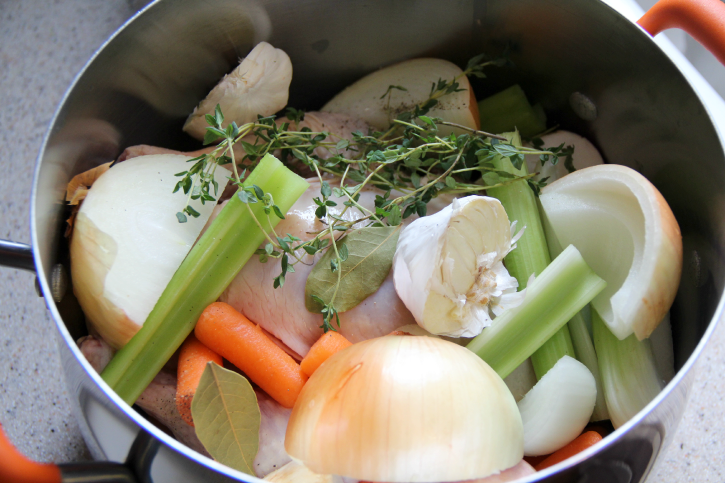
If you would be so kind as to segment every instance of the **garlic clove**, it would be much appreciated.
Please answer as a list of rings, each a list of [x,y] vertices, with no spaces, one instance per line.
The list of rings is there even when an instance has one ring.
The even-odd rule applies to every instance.
[[[405,61],[383,68],[362,78],[339,93],[322,108],[323,112],[341,113],[361,119],[377,129],[382,130],[388,128],[397,115],[405,111],[412,110],[415,105],[425,102],[429,98],[431,85],[440,79],[451,80],[462,74],[462,70],[453,63],[441,59],[422,58]],[[464,75],[457,79],[462,90],[441,97],[437,106],[430,110],[427,115],[475,129],[479,126],[478,107],[469,82]],[[440,131],[443,135],[448,134],[453,130],[445,126],[440,126]],[[392,89],[389,95],[384,95],[390,86],[401,86],[407,90]]]
[[[617,165],[601,165],[579,170],[544,188],[540,198],[544,212],[562,247],[572,244],[579,250],[589,266],[607,282],[607,286],[591,303],[613,333],[621,340],[634,333],[640,341],[648,337],[664,317],[673,302],[679,283],[682,266],[682,241],[679,227],[669,206],[657,189],[643,176],[631,168]]]
[[[70,249],[72,279],[75,293],[88,321],[109,344],[117,349],[123,346],[140,328],[176,270],[188,253],[210,215],[215,203],[192,202],[192,207],[201,214],[198,218],[189,217],[187,223],[179,223],[175,215],[185,206],[187,197],[182,190],[172,192],[177,179],[174,175],[189,168],[187,156],[166,154],[138,157],[115,165],[96,180],[84,200],[75,220]],[[222,193],[230,171],[218,167],[214,175]]]
[[[286,106],[289,94],[289,87],[292,77],[292,64],[286,53],[265,42],[259,42],[234,70],[219,82],[188,118],[183,128],[185,132],[198,139],[203,139],[208,125],[204,116],[214,113],[216,105],[219,104],[225,117],[223,125],[225,127],[233,121],[239,126],[256,120],[258,115],[267,116],[272,115]]]
[[[296,403],[287,429],[285,448],[292,458],[303,463],[314,472],[381,482],[445,482],[485,477],[514,466],[523,456],[523,429],[516,403],[500,377],[484,362],[469,350],[446,341],[430,337],[402,336],[387,336],[355,344],[333,355],[309,378]]]
[[[513,248],[512,229],[504,208],[497,199],[480,196],[470,196],[453,202],[438,213],[415,220],[401,233],[393,264],[396,291],[420,326],[434,334],[456,337],[470,337],[478,335],[492,321],[492,314],[509,306],[516,306],[522,301],[518,297],[510,301],[504,296],[516,291],[518,284],[515,278],[511,277],[503,265],[503,259]]]
[[[558,147],[563,143],[565,147],[570,146],[574,146],[574,152],[572,156],[572,161],[573,167],[577,170],[592,166],[604,164],[603,158],[595,146],[585,138],[577,134],[563,130],[558,130],[552,133],[541,136],[543,142],[545,147]],[[550,184],[559,179],[569,174],[564,158],[560,158],[558,163],[554,166],[549,160],[542,166],[539,155],[529,155],[525,157],[529,173],[537,173],[533,179],[538,181],[544,178],[548,178],[547,182]]]

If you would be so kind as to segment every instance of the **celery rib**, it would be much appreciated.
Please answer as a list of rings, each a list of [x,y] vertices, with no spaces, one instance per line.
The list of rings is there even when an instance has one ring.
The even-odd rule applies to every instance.
[[[539,215],[536,198],[526,181],[520,180],[505,186],[487,190],[489,195],[500,200],[506,211],[510,220],[517,221],[518,230],[526,227],[523,236],[518,240],[516,249],[507,255],[504,261],[509,273],[518,280],[520,290],[526,287],[529,277],[533,274],[537,276],[547,267],[551,261],[542,224]],[[565,355],[576,358],[568,327],[564,326],[556,333],[532,355],[532,362],[538,380]],[[518,176],[524,176],[528,174],[525,161],[520,169],[516,169],[507,157],[496,156],[493,161],[496,169],[508,172]],[[518,133],[509,133],[504,135],[516,146],[521,146],[521,140]]]
[[[618,339],[605,324],[595,310],[591,310],[594,335],[594,342],[599,364],[606,403],[613,426],[617,429],[635,415],[657,396],[665,385],[658,375],[649,339],[639,341],[634,334],[623,340]]]
[[[577,358],[581,362],[588,368],[594,377],[596,384],[597,393],[595,407],[591,417],[591,421],[600,421],[610,419],[605,399],[600,369],[591,335],[582,311],[576,314],[567,325]],[[537,202],[538,207],[545,236],[551,257],[556,257],[563,249],[546,215],[540,202]]]
[[[133,403],[191,332],[205,307],[216,300],[265,239],[265,235],[257,226],[247,207],[237,196],[233,196],[208,229],[192,249],[175,273],[142,327],[126,346],[119,351],[100,375],[128,405]],[[257,185],[266,193],[270,193],[282,212],[286,213],[309,185],[306,181],[288,169],[272,155],[266,155],[244,182],[244,186]],[[261,202],[249,205],[257,219],[266,219]],[[277,217],[272,216],[272,227],[280,221]]]
[[[496,318],[491,326],[487,328],[466,346],[478,355],[486,362],[503,378],[509,374],[555,333],[566,325],[568,320],[605,288],[606,283],[593,272],[583,259],[577,249],[571,245],[545,269],[528,287],[524,302],[520,306],[509,309]]]

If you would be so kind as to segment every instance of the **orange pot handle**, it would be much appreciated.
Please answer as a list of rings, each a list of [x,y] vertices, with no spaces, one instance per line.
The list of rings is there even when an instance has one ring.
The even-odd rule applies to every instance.
[[[719,0],[659,0],[637,23],[653,36],[667,29],[674,28],[680,28],[689,34],[716,56],[719,61],[725,65],[725,4]]]
[[[0,424],[0,482],[7,483],[61,483],[62,480],[60,468],[54,464],[45,464],[34,462],[27,458],[18,451],[7,438],[2,430],[2,426]]]

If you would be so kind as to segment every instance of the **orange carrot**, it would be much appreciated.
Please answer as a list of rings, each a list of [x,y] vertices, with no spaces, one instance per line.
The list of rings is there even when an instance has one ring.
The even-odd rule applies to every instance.
[[[555,452],[539,464],[534,467],[538,471],[545,469],[567,459],[572,456],[592,446],[602,440],[602,436],[596,431],[587,431],[565,446]]]
[[[336,331],[329,331],[324,334],[315,342],[301,362],[301,369],[307,376],[311,376],[319,366],[335,353],[353,344]]]
[[[217,354],[198,341],[198,339],[192,333],[182,345],[179,353],[179,357],[177,373],[177,379],[176,406],[183,420],[190,425],[194,427],[191,411],[191,404],[195,393],[204,370],[208,362],[214,362],[221,366],[223,363],[222,357]]]
[[[264,335],[261,329],[228,304],[220,302],[215,302],[208,306],[201,315],[195,329],[195,335],[202,343],[219,354],[240,369],[255,383],[284,407],[292,408],[307,378],[295,361],[291,357]]]

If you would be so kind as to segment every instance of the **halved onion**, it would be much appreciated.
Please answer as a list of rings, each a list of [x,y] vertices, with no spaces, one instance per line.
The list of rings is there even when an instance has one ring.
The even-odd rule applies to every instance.
[[[577,170],[592,166],[604,164],[602,156],[593,144],[585,138],[577,134],[563,130],[557,130],[557,131],[541,136],[545,148],[552,147],[559,147],[562,143],[566,146],[574,146],[574,153],[572,156],[572,161],[573,167]],[[569,174],[563,158],[554,166],[549,160],[542,166],[540,159],[538,155],[529,155],[525,157],[529,173],[539,173],[533,178],[536,180],[547,178],[549,184]]]
[[[211,213],[216,203],[192,202],[193,208],[201,214],[198,218],[188,217],[187,223],[180,223],[175,215],[185,207],[187,197],[182,190],[172,193],[178,178],[173,175],[189,168],[188,156],[167,154],[137,157],[115,165],[95,181],[82,204],[74,225],[70,249],[73,288],[88,321],[105,341],[118,350],[138,331],[173,275],[191,248]],[[218,167],[215,174],[220,194],[227,182],[228,170]]]
[[[589,265],[608,285],[591,303],[613,333],[621,340],[633,333],[641,340],[648,337],[663,318],[672,304],[678,287],[682,265],[682,241],[679,227],[669,206],[657,189],[642,175],[628,167],[616,165],[600,165],[577,171],[544,188],[540,199],[547,219],[563,247],[573,243]]]
[[[436,83],[439,79],[451,81],[462,73],[461,69],[453,63],[441,59],[421,58],[406,61],[383,68],[362,78],[338,94],[320,109],[324,112],[340,113],[361,119],[377,129],[386,129],[399,113],[413,109],[415,105],[425,102],[429,97],[432,83]],[[464,75],[457,79],[461,91],[445,95],[438,99],[438,105],[429,111],[428,116],[441,118],[446,121],[462,125],[475,130],[480,124],[476,100],[468,80]],[[390,86],[402,86],[405,90],[393,89],[386,95]],[[448,133],[452,130],[441,126],[441,132]]]
[[[285,447],[290,456],[317,473],[338,475],[371,481],[394,482],[427,482],[456,481],[484,477],[516,465],[523,455],[523,438],[521,420],[515,401],[499,376],[484,362],[470,351],[450,342],[430,337],[402,336],[387,336],[358,343],[339,352],[325,362],[313,375],[304,387],[293,410],[287,430]]]

